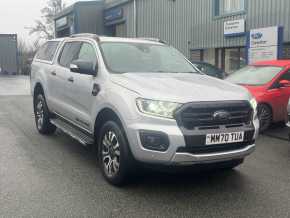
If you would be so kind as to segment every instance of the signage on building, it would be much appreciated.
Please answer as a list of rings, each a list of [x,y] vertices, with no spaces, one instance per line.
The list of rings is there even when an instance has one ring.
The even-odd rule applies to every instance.
[[[251,64],[260,61],[270,60],[274,60],[278,59],[282,56],[283,34],[283,27],[274,26],[274,27],[263,28],[259,29],[255,29],[251,30],[248,34],[248,40],[247,44],[248,54],[248,63]]]
[[[237,36],[245,34],[245,20],[243,19],[238,19],[240,20],[235,20],[225,21],[224,24],[224,35],[227,36]]]
[[[123,8],[115,8],[105,11],[104,16],[105,23],[109,23],[112,22],[116,20],[122,19],[124,15]]]
[[[66,24],[68,24],[68,20],[67,17],[62,17],[64,18],[59,18],[61,19],[56,20],[56,25],[55,23],[57,29],[58,28],[68,25]]]

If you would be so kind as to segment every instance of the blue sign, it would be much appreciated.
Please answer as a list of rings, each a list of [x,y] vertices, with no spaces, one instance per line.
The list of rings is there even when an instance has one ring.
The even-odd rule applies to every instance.
[[[123,8],[116,8],[112,9],[105,11],[104,18],[105,22],[107,23],[120,19],[122,19],[124,15]]]

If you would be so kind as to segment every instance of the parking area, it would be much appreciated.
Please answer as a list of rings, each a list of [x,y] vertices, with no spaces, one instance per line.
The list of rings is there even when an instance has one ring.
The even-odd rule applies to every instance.
[[[288,129],[275,127],[258,139],[256,152],[248,158],[242,166],[233,171],[196,174],[173,175],[148,171],[141,172],[131,185],[121,189],[110,186],[104,180],[91,152],[69,137],[59,132],[49,137],[39,135],[35,129],[32,108],[32,99],[29,95],[29,79],[24,77],[5,78],[0,76],[0,216],[7,217],[19,216],[24,217],[117,217],[290,217],[290,143],[287,139]]]
[[[30,93],[30,84],[29,77],[27,76],[5,76],[0,74],[0,96],[6,96],[25,95],[29,95]]]

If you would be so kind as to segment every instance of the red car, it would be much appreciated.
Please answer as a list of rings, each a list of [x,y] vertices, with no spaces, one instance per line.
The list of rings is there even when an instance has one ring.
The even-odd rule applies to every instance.
[[[288,118],[287,107],[288,102],[290,95],[290,60],[276,60],[270,61],[259,62],[241,69],[230,75],[227,79],[229,81],[243,86],[247,88],[252,94],[256,98],[258,105],[258,114],[260,121],[260,131],[262,132],[266,130],[273,123],[286,123]]]

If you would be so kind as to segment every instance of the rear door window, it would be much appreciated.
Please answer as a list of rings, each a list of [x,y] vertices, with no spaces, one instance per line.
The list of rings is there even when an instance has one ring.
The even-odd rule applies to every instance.
[[[40,60],[51,61],[52,61],[56,51],[59,44],[59,42],[55,41],[50,41],[46,43],[39,49],[39,50],[36,55],[36,58]]]
[[[73,61],[78,59],[78,55],[82,44],[81,42],[66,42],[64,46],[59,58],[59,64],[64,67],[69,68],[70,65]]]

